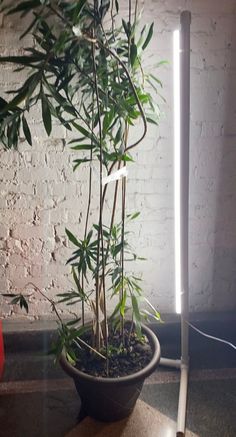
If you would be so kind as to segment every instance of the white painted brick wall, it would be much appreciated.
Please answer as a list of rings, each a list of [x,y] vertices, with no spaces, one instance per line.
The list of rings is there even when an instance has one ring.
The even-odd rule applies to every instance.
[[[136,152],[137,164],[130,167],[128,185],[128,201],[131,210],[141,210],[142,214],[135,224],[133,241],[139,253],[149,259],[135,266],[135,270],[143,275],[144,287],[149,298],[163,312],[174,312],[173,155],[172,46],[172,32],[178,25],[180,10],[188,9],[192,12],[191,59],[191,142],[190,187],[190,303],[191,311],[224,310],[236,308],[236,196],[235,192],[236,182],[236,7],[235,0],[216,1],[212,0],[147,0],[142,2],[144,6],[144,22],[155,21],[155,38],[152,42],[145,63],[155,71],[154,63],[164,59],[169,60],[169,65],[156,71],[163,82],[163,95],[168,103],[160,105],[163,113],[159,129],[150,127],[148,137]],[[88,172],[84,169],[73,175],[71,154],[65,144],[69,134],[59,125],[54,128],[52,138],[48,140],[43,130],[37,108],[32,117],[33,148],[22,143],[18,152],[0,150],[0,291],[21,291],[26,283],[31,280],[52,297],[70,287],[69,269],[64,264],[71,252],[64,231],[65,226],[78,233],[84,221],[86,187],[83,183]],[[0,55],[23,53],[23,42],[18,39],[23,22],[0,17]],[[22,73],[13,74],[10,65],[1,67],[0,86],[2,92],[10,87],[18,87],[23,78]],[[32,317],[50,316],[50,306],[35,293],[31,297],[30,313]],[[22,315],[17,308],[11,310],[5,300],[1,302],[0,315],[5,317]],[[25,46],[30,45],[30,37],[26,37]],[[96,218],[96,208],[92,211]]]

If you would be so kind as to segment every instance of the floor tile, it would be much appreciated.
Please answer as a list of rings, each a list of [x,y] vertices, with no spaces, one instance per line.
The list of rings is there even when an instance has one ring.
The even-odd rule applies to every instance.
[[[104,423],[96,421],[90,418],[85,419],[76,427],[72,431],[65,436],[68,437],[145,437],[176,437],[176,423],[155,409],[151,407],[141,400],[138,400],[135,408],[131,416],[126,419],[112,423]],[[198,435],[188,431],[186,433],[186,437],[200,437]]]

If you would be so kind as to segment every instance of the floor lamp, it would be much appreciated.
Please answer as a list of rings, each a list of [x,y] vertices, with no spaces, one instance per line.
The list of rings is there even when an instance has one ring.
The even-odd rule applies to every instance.
[[[190,119],[189,115],[190,111],[190,31],[191,15],[189,11],[182,11],[180,18],[180,29],[174,32],[174,163],[175,173],[174,177],[175,193],[175,281],[176,303],[176,313],[180,314],[181,320],[181,358],[178,360],[167,358],[161,358],[160,364],[165,366],[178,368],[181,371],[180,382],[178,412],[177,423],[177,437],[185,436],[185,430],[187,397],[189,362],[189,331],[188,322],[189,302],[188,265],[188,225],[189,219],[188,215],[189,195],[189,129]]]

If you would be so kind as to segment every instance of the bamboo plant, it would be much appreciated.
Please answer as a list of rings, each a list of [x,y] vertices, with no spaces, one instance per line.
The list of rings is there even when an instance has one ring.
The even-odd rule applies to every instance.
[[[31,107],[41,105],[43,124],[48,136],[53,135],[52,120],[55,119],[69,131],[73,131],[73,139],[67,144],[77,155],[73,162],[73,170],[79,172],[82,166],[86,167],[88,176],[87,193],[87,206],[84,229],[76,236],[66,228],[66,234],[75,249],[67,262],[71,267],[74,284],[73,290],[65,291],[57,296],[58,303],[63,302],[68,305],[80,303],[81,312],[76,319],[66,323],[61,319],[54,302],[49,299],[60,320],[60,334],[56,349],[58,355],[66,345],[69,359],[76,358],[70,344],[83,342],[81,335],[85,321],[86,306],[93,312],[93,350],[107,359],[109,355],[109,344],[110,326],[115,324],[124,342],[124,326],[127,318],[132,320],[131,329],[136,329],[137,335],[141,335],[141,317],[160,319],[159,313],[143,295],[140,279],[130,272],[127,266],[131,260],[136,262],[139,258],[134,252],[128,241],[127,223],[135,219],[139,213],[130,214],[128,210],[125,177],[116,180],[108,187],[105,178],[126,170],[126,166],[135,165],[132,153],[143,141],[144,150],[148,123],[158,124],[159,106],[153,99],[159,96],[158,89],[161,85],[159,79],[144,70],[142,57],[153,36],[153,24],[141,26],[138,0],[129,0],[127,16],[121,17],[118,0],[84,0],[76,1],[46,0],[34,0],[11,2],[2,0],[2,10],[8,15],[19,14],[22,19],[28,15],[27,26],[21,37],[32,33],[32,46],[25,48],[23,55],[0,58],[0,62],[16,64],[16,72],[26,69],[28,77],[18,90],[9,90],[8,98],[0,97],[0,140],[6,149],[17,148],[19,140],[23,135],[29,144],[33,143],[29,118]],[[94,187],[98,184],[99,188],[96,223],[91,223],[91,211]],[[114,297],[114,311],[108,317],[107,302],[109,297]],[[13,298],[25,306],[24,298],[21,293]],[[133,133],[138,125],[141,135],[134,141]],[[106,208],[107,197],[112,205],[109,218]],[[98,181],[94,179],[94,169],[99,173]],[[82,325],[78,328],[76,324],[80,319]],[[107,196],[112,187],[114,194]],[[143,300],[145,305],[139,305]]]

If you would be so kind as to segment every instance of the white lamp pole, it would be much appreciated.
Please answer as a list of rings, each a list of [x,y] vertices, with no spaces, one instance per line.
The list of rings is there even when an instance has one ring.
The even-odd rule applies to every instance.
[[[180,202],[180,257],[181,281],[181,309],[182,321],[188,320],[189,304],[189,283],[188,260],[188,245],[189,223],[189,145],[190,123],[190,32],[191,14],[187,10],[181,13],[180,21],[181,25],[180,32],[180,194],[179,198]],[[186,323],[184,323],[184,337],[182,337],[182,357],[184,360],[188,360],[188,331]]]
[[[181,13],[180,22],[180,112],[180,194],[179,198],[180,202],[180,258],[181,290],[181,373],[177,427],[177,436],[183,436],[185,431],[186,413],[188,378],[189,356],[189,328],[187,323],[189,316],[189,278],[188,245],[189,223],[189,145],[190,123],[190,32],[191,14],[187,10]]]
[[[174,156],[174,163],[175,173],[174,177],[175,189],[175,280],[176,302],[176,312],[181,315],[181,359],[177,360],[162,358],[160,363],[164,365],[179,368],[181,372],[177,425],[177,437],[185,436],[186,411],[188,380],[189,358],[189,331],[188,326],[189,298],[188,248],[189,196],[189,152],[190,98],[190,31],[191,15],[189,11],[182,11],[180,18],[180,30],[174,31],[174,147],[175,151]]]

